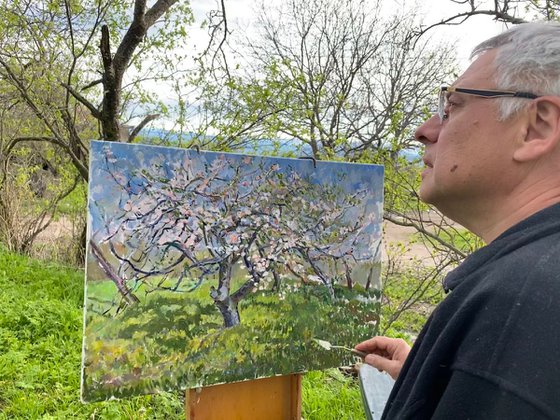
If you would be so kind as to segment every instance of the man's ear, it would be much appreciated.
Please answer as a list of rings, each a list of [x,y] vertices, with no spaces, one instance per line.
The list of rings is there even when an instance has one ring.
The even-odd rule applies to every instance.
[[[535,99],[528,109],[528,114],[527,129],[523,141],[515,151],[513,157],[515,161],[524,162],[534,160],[551,153],[560,143],[560,97],[546,96]]]

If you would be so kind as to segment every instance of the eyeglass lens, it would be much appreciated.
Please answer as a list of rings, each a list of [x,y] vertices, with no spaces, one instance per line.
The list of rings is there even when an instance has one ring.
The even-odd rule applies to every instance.
[[[447,98],[446,93],[444,90],[440,90],[439,94],[438,107],[438,115],[440,119],[440,122],[443,122],[445,115],[445,110],[447,106]]]

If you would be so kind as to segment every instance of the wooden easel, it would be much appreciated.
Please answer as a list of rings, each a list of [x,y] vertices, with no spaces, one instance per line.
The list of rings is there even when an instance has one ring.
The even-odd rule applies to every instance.
[[[186,390],[185,408],[187,420],[299,420],[301,416],[301,374],[293,374],[289,375],[213,386],[196,389]]]

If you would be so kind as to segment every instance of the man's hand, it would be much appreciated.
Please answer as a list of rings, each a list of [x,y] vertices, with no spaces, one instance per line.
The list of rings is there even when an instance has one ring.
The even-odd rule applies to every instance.
[[[387,372],[392,378],[396,380],[409,353],[411,348],[404,340],[400,339],[390,338],[382,336],[378,336],[355,345],[355,349],[368,354],[363,361],[381,371]]]

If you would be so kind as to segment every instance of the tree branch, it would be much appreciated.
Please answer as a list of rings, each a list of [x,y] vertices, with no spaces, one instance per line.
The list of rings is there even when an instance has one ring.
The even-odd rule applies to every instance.
[[[87,182],[89,174],[87,166],[73,153],[68,144],[55,137],[39,136],[29,136],[27,137],[20,137],[12,139],[5,151],[5,156],[8,156],[11,151],[16,145],[17,143],[24,142],[47,142],[62,147],[68,153],[71,158],[73,163],[83,179]]]
[[[87,108],[96,119],[100,119],[101,117],[101,112],[90,102],[83,96],[79,93],[77,92],[70,86],[65,83],[61,83],[62,86],[77,100]]]
[[[159,0],[146,12],[146,0],[135,0],[134,15],[133,21],[123,38],[115,54],[114,61],[114,67],[117,74],[123,73],[131,59],[134,52],[138,45],[145,37],[149,28],[174,4],[179,0]]]
[[[470,11],[459,13],[421,29],[418,34],[418,38],[434,27],[444,25],[459,25],[463,23],[472,16],[481,15],[493,16],[494,20],[506,23],[517,24],[526,23],[526,19],[519,18],[509,13],[508,14],[509,6],[509,0],[504,0],[501,8],[500,5],[500,1],[494,1],[494,9],[478,10],[473,1],[455,1],[451,0],[455,3],[460,4],[464,4],[468,3],[471,7]]]
[[[131,143],[136,137],[141,130],[150,122],[160,117],[160,114],[151,114],[149,115],[148,115],[133,129],[128,138],[128,143]]]
[[[420,224],[413,222],[412,219],[408,218],[404,220],[397,219],[387,213],[384,215],[384,219],[393,223],[400,226],[413,227],[420,233],[426,236],[439,243],[448,249],[452,251],[462,258],[466,258],[467,254],[457,248],[451,244],[447,242],[442,239],[437,235],[427,230]]]
[[[103,82],[103,79],[99,79],[92,82],[91,82],[85,86],[81,89],[83,91],[91,88]]]

